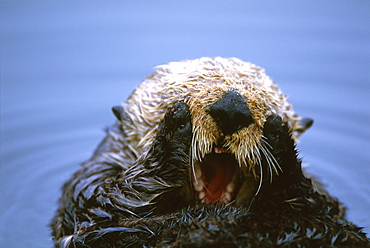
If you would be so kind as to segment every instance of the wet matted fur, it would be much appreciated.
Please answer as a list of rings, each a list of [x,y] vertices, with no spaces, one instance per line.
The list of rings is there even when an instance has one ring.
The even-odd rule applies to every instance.
[[[309,119],[304,119],[297,115],[283,93],[261,68],[234,58],[221,58],[217,57],[171,63],[160,67],[141,83],[124,104],[112,109],[119,122],[107,129],[107,135],[93,155],[73,176],[64,186],[59,209],[51,224],[56,247],[286,247],[369,247],[369,241],[361,229],[345,220],[343,210],[339,203],[319,187],[313,186],[314,182],[303,173],[295,146],[297,139],[313,122]]]

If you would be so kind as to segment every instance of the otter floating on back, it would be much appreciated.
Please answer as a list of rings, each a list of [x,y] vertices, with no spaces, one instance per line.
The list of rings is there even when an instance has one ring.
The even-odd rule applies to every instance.
[[[338,202],[321,189],[314,187],[311,180],[303,174],[300,161],[297,157],[295,143],[299,136],[312,124],[312,120],[299,117],[278,87],[265,73],[263,69],[237,59],[215,57],[171,63],[160,67],[141,83],[124,104],[112,109],[119,122],[107,129],[107,135],[93,155],[64,186],[59,210],[52,223],[53,233],[57,247],[251,247],[299,246],[303,247],[326,246],[369,246],[369,241],[361,229],[343,219],[343,211]]]

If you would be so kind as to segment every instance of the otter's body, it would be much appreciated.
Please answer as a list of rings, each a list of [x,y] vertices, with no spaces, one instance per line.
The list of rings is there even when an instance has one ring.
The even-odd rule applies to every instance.
[[[59,210],[52,223],[56,246],[65,247],[263,247],[285,246],[316,247],[324,246],[362,247],[369,246],[369,241],[361,229],[343,219],[343,210],[338,202],[323,191],[313,186],[312,181],[304,175],[295,147],[296,140],[313,122],[309,119],[303,119],[297,115],[276,84],[272,82],[262,68],[233,58],[203,58],[196,60],[172,63],[160,67],[141,84],[123,105],[112,109],[119,122],[107,129],[107,135],[94,154],[64,186]]]

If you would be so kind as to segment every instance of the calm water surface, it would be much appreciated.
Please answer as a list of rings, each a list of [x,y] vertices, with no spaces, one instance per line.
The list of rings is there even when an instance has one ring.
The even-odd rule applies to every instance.
[[[321,178],[331,193],[340,199],[348,208],[348,219],[370,231],[370,157],[369,153],[370,31],[370,1],[319,0],[285,1],[279,4],[275,1],[178,1],[163,1],[81,2],[59,2],[50,1],[1,3],[1,156],[0,179],[0,247],[48,247],[52,245],[48,224],[57,206],[61,186],[90,154],[104,136],[103,128],[115,122],[109,108],[125,100],[136,85],[152,71],[154,66],[172,61],[209,56],[237,57],[261,65],[290,97],[298,114],[315,118],[315,125],[302,137],[299,147],[303,161],[309,165],[308,170]]]

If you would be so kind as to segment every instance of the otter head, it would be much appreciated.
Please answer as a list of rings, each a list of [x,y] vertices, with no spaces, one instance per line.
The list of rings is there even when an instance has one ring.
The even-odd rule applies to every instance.
[[[291,105],[275,83],[265,74],[264,70],[253,64],[244,62],[235,58],[223,58],[215,57],[179,62],[175,62],[159,67],[142,83],[138,87],[124,104],[121,113],[116,109],[116,114],[119,118],[128,141],[129,152],[134,153],[138,159],[151,144],[158,130],[159,125],[167,110],[179,102],[183,102],[188,105],[191,114],[192,134],[188,165],[191,191],[198,202],[243,203],[258,193],[263,177],[261,161],[267,161],[269,178],[279,174],[281,170],[280,166],[271,153],[263,132],[265,123],[269,116],[279,116],[284,123],[288,126],[294,140],[297,140],[300,134],[311,125],[312,121],[308,119],[303,119],[295,114]]]

